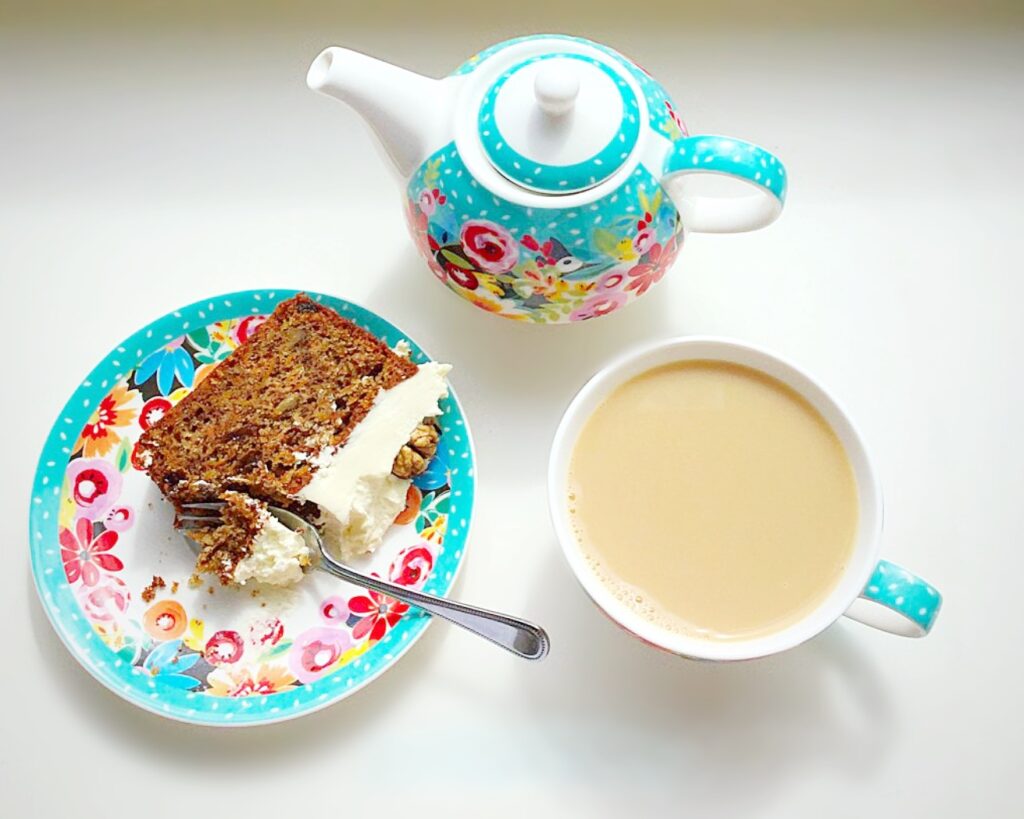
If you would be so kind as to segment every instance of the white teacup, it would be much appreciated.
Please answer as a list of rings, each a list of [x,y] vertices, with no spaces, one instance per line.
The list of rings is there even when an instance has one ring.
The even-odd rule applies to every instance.
[[[603,368],[586,383],[567,408],[554,438],[549,465],[549,502],[555,530],[567,561],[588,595],[612,620],[647,643],[679,655],[710,660],[740,660],[765,656],[789,649],[818,634],[843,615],[891,633],[912,637],[924,636],[929,631],[941,607],[941,596],[931,585],[897,565],[879,559],[882,524],[882,496],[861,435],[846,412],[821,384],[790,362],[757,347],[729,339],[709,337],[688,337],[667,340],[629,352]],[[790,386],[808,400],[834,429],[845,449],[855,475],[859,497],[859,522],[854,552],[841,579],[824,601],[804,618],[776,632],[742,641],[720,642],[682,634],[649,621],[620,601],[589,567],[568,516],[568,470],[574,446],[584,424],[600,403],[620,384],[654,367],[686,360],[714,360],[735,363],[759,370]]]

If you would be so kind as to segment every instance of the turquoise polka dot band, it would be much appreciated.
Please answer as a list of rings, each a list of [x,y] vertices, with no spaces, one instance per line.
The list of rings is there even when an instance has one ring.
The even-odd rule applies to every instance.
[[[666,159],[665,173],[722,173],[741,178],[763,189],[784,204],[787,188],[786,173],[783,165],[773,154],[754,144],[741,140],[728,137],[702,135],[684,138],[676,141],[673,150]]]
[[[885,560],[880,560],[868,584],[862,592],[861,597],[885,607],[905,618],[920,630],[920,637],[929,632],[941,608],[942,598],[938,591],[918,576],[897,565]]]
[[[637,142],[640,132],[639,105],[636,97],[626,81],[608,66],[596,59],[574,53],[552,53],[537,56],[523,62],[506,71],[486,94],[479,110],[478,125],[481,142],[492,163],[507,178],[532,189],[552,193],[564,193],[584,189],[602,181],[622,165]],[[577,60],[594,65],[614,82],[618,90],[622,106],[622,119],[619,129],[602,150],[585,160],[574,164],[557,166],[538,162],[518,152],[507,143],[494,116],[496,100],[504,84],[516,71],[531,63],[556,57]]]

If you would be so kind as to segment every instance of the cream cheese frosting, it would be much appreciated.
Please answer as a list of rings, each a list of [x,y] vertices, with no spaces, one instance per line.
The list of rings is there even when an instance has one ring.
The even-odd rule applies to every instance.
[[[448,395],[446,377],[451,368],[446,364],[429,362],[421,365],[413,376],[378,394],[369,412],[353,430],[343,446],[325,448],[312,461],[317,468],[308,484],[296,494],[297,499],[315,503],[321,511],[325,544],[333,552],[344,558],[374,551],[403,507],[410,481],[391,474],[394,458],[423,419],[440,414],[439,401]]]
[[[311,557],[311,551],[300,534],[288,528],[264,509],[261,515],[262,525],[251,546],[251,554],[236,565],[232,578],[242,586],[249,580],[276,585],[287,585],[297,582],[303,576],[303,566],[308,565]]]

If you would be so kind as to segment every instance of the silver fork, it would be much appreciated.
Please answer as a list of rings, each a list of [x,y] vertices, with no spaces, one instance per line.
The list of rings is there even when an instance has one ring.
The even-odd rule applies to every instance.
[[[269,511],[284,525],[301,535],[308,545],[312,544],[321,556],[319,568],[349,583],[372,590],[417,607],[486,639],[518,656],[530,660],[540,660],[549,652],[550,641],[544,629],[525,620],[432,595],[379,579],[355,570],[337,561],[327,550],[317,529],[300,516],[279,507],[269,506]],[[177,517],[184,529],[192,529],[213,525],[220,522],[220,512],[225,504],[221,502],[187,504],[182,506],[183,513]],[[199,548],[195,541],[188,539],[196,552]]]

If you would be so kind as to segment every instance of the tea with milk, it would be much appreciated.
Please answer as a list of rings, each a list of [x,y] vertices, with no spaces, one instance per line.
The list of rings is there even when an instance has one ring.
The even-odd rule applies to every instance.
[[[770,634],[798,621],[819,606],[837,584],[852,553],[858,522],[858,494],[854,474],[839,438],[818,411],[792,388],[758,370],[719,361],[686,361],[653,368],[618,386],[591,415],[577,439],[571,460],[568,503],[576,535],[591,568],[620,600],[649,620],[678,631],[712,640],[743,640]]]

